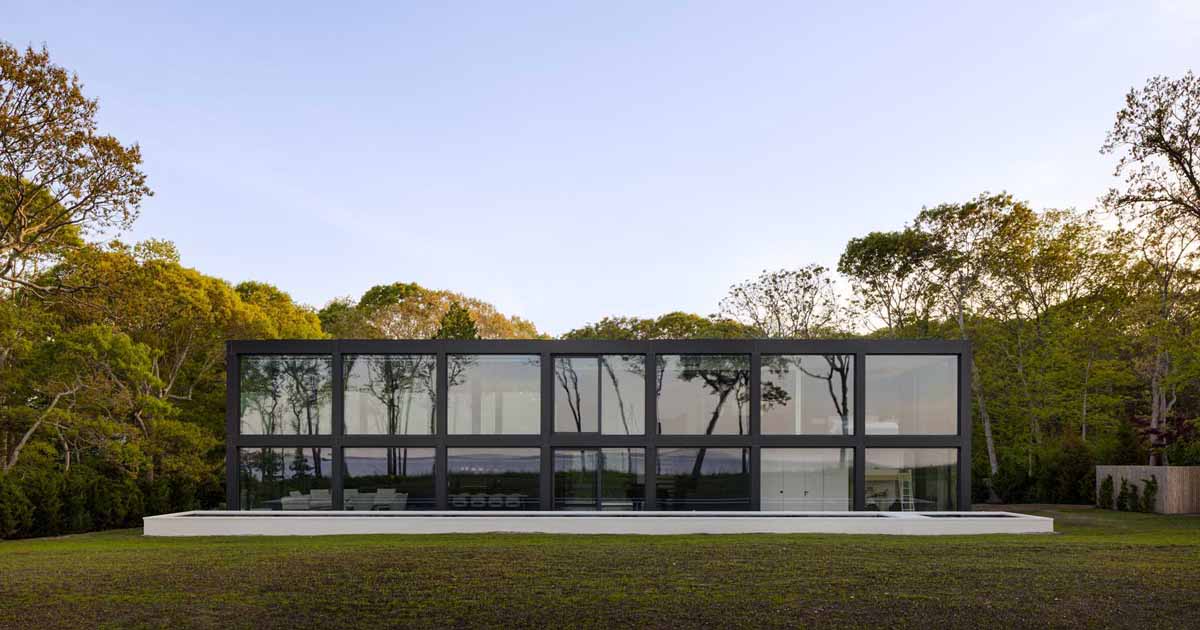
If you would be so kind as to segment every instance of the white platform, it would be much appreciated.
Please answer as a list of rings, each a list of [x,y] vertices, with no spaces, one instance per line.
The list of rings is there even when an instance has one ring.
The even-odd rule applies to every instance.
[[[197,536],[393,534],[497,533],[628,534],[656,535],[677,534],[812,533],[907,535],[943,535],[1053,533],[1053,519],[1007,512],[552,512],[524,511],[411,511],[407,512],[311,511],[191,511],[144,518],[145,536]]]

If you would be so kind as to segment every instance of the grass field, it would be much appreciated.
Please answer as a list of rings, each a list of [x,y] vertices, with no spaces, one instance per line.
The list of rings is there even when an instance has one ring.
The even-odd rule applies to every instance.
[[[1056,518],[1058,534],[936,538],[806,535],[639,537],[519,535],[482,536],[145,539],[137,529],[0,544],[0,628],[134,627],[299,628],[394,626],[640,626],[644,627],[733,626],[1076,627],[1200,627],[1200,518],[1104,512],[1086,508],[1046,507],[1023,510]]]

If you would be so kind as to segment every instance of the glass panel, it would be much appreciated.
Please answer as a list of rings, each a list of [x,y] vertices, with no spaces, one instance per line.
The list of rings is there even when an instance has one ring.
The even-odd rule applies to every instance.
[[[956,356],[918,355],[871,355],[866,358],[866,415],[866,433],[878,435],[957,434],[958,378],[958,362]]]
[[[763,355],[761,371],[761,433],[769,434],[853,435],[854,355],[832,354],[827,355]]]
[[[345,433],[351,434],[400,435],[430,435],[436,431],[436,355],[343,355],[344,387]]]
[[[263,448],[239,450],[240,474],[239,486],[241,510],[332,510],[329,472],[332,466],[331,450],[321,448],[298,448]]]
[[[243,355],[240,360],[240,432],[245,435],[307,435],[331,433],[332,401],[332,356],[280,355]]]
[[[626,435],[644,434],[644,374],[645,358],[641,355],[608,355],[597,357],[559,357],[555,359],[555,432],[581,432]]]
[[[658,432],[664,434],[714,435],[747,434],[749,420],[750,359],[749,355],[666,355],[658,357]]]
[[[750,453],[748,448],[671,448],[658,449],[656,495],[659,510],[751,510],[750,486]]]
[[[956,509],[957,470],[958,456],[957,450],[952,448],[901,449],[893,448],[866,449],[865,493],[867,509],[887,511],[935,511]]]
[[[645,483],[644,450],[640,448],[607,448],[603,449],[560,449],[555,451],[554,474],[554,509],[565,510],[641,510],[643,506]]]
[[[763,448],[760,453],[761,473],[761,509],[765,511],[848,511],[853,509],[853,449]]]
[[[435,495],[434,468],[436,456],[433,448],[394,448],[346,448],[343,453],[344,471],[343,509],[357,511],[430,510],[436,507]]]
[[[540,434],[540,356],[490,355],[449,355],[448,360],[448,431],[452,434],[488,435],[509,434]]]
[[[473,509],[484,510],[539,510],[540,448],[450,448],[448,452],[448,468],[449,508],[453,510]]]

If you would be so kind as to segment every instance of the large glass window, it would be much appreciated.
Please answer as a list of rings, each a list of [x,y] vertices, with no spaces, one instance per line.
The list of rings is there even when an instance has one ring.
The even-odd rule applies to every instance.
[[[748,448],[662,448],[657,451],[657,472],[656,497],[658,509],[665,510],[751,510],[750,452]]]
[[[602,449],[560,449],[555,451],[554,468],[554,508],[563,510],[642,510],[645,493],[644,449],[638,448],[606,448]]]
[[[866,450],[865,491],[867,509],[887,511],[927,511],[956,510],[956,501],[958,452],[952,448],[870,448]]]
[[[665,434],[714,435],[749,434],[750,357],[746,355],[663,355],[658,358],[658,433]]]
[[[345,355],[343,359],[344,385],[345,433],[351,434],[400,435],[429,435],[435,433],[436,419],[436,355]]]
[[[559,357],[555,359],[555,431],[631,435],[644,434],[645,368],[645,357],[641,355],[607,355],[598,357]]]
[[[448,452],[448,500],[450,509],[505,510],[537,510],[540,506],[539,494],[540,448],[450,448]]]
[[[761,478],[761,509],[765,511],[848,511],[853,509],[853,449],[847,448],[818,449],[814,448],[764,448],[760,452]]]
[[[239,366],[240,388],[240,432],[245,435],[301,435],[330,434],[332,429],[332,357],[313,355],[247,355],[241,357]]]
[[[343,509],[357,511],[427,510],[436,508],[434,473],[436,456],[434,448],[416,448],[395,447],[391,448],[346,448],[343,452],[344,474]]]
[[[448,432],[454,434],[490,435],[507,434],[540,434],[540,357],[519,355],[449,355],[448,360]]]
[[[761,369],[761,433],[768,434],[850,435],[853,431],[854,356],[843,354],[823,355],[763,355]]]
[[[329,510],[333,508],[330,487],[330,472],[332,461],[330,448],[265,448],[239,449],[239,481],[240,505],[243,510]]]
[[[957,434],[958,380],[958,362],[956,356],[928,355],[868,355],[866,359],[865,405],[866,433],[879,435]]]

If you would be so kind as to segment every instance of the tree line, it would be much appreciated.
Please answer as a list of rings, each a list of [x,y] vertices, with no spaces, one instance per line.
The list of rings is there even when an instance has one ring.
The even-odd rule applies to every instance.
[[[709,316],[675,312],[654,318],[608,317],[564,334],[566,338],[880,337],[970,339],[975,347],[973,406],[978,497],[1012,500],[1086,500],[1091,487],[1088,472],[1093,462],[1200,463],[1194,420],[1198,413],[1195,311],[1198,303],[1200,85],[1190,73],[1179,79],[1156,78],[1130,93],[1101,149],[1117,157],[1119,183],[1092,210],[1040,209],[1003,192],[921,209],[903,229],[852,238],[834,270],[817,265],[773,271],[734,286]],[[226,339],[405,338],[545,338],[533,324],[466,295],[400,282],[374,286],[357,299],[337,298],[318,310],[296,303],[284,290],[262,282],[231,283],[183,266],[172,243],[153,240],[132,244],[113,239],[132,224],[151,190],[141,169],[141,149],[98,130],[96,100],[86,96],[79,78],[53,63],[45,49],[19,49],[0,42],[0,537],[50,534],[140,524],[141,515],[221,505],[223,492]]]

